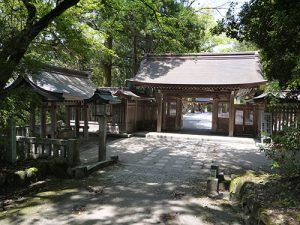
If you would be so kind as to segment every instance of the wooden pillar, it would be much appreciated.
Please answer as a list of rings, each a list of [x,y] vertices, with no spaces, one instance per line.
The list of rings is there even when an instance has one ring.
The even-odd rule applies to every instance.
[[[99,144],[98,157],[98,162],[106,160],[106,143],[107,123],[107,119],[105,115],[106,107],[106,105],[104,105],[103,110],[103,115],[99,117]]]
[[[167,105],[166,101],[162,103],[162,130],[165,130],[166,128],[166,127],[167,123],[166,125],[167,120],[166,115]]]
[[[257,105],[254,105],[253,108],[253,124],[254,136],[256,137],[258,133],[258,109]]]
[[[139,102],[135,101],[135,108],[136,106],[135,111],[135,125],[134,130],[137,130],[138,126],[137,127],[138,119],[138,103]]]
[[[65,106],[66,108],[66,116],[65,114],[66,118],[66,127],[69,128],[70,128],[70,124],[71,114],[71,107],[69,106]]]
[[[44,105],[42,105],[41,108],[41,117],[40,122],[41,120],[40,127],[40,134],[41,138],[45,138],[46,136],[46,109]]]
[[[16,136],[16,127],[14,119],[11,119],[10,121],[8,133],[9,139],[9,145],[7,146],[8,148],[6,152],[6,160],[11,163],[14,163],[17,159]]]
[[[212,116],[212,129],[215,133],[216,132],[218,127],[217,128],[218,120],[218,108],[219,100],[216,96],[215,98],[213,98]]]
[[[128,131],[128,101],[129,100],[125,99],[125,113],[124,111],[125,115],[125,122],[124,120],[125,124],[125,128],[124,126],[125,130],[125,133],[129,132]]]
[[[51,138],[54,139],[57,137],[57,120],[56,109],[56,105],[53,103],[51,106]]]
[[[75,113],[75,137],[78,138],[79,138],[80,121],[80,106],[76,106]]]
[[[29,126],[30,124],[29,130],[30,130],[29,134],[31,137],[35,135],[35,123],[36,125],[35,113],[36,109],[35,106],[31,105],[30,121],[30,122]]]
[[[156,131],[159,132],[161,132],[162,128],[162,107],[163,109],[162,104],[163,100],[162,99],[163,96],[161,92],[160,91],[156,93],[157,109],[157,127]]]
[[[234,120],[235,122],[234,117],[235,117],[234,112],[235,114],[234,105],[234,91],[232,91],[230,95],[229,116],[229,133],[228,131],[230,137],[234,136]]]
[[[83,131],[84,135],[84,139],[86,139],[87,141],[88,137],[88,106],[86,103],[83,107],[83,111],[84,123],[84,127]]]

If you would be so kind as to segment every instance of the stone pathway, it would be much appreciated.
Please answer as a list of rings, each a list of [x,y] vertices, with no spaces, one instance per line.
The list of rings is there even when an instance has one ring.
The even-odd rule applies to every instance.
[[[40,203],[30,207],[30,211],[23,209],[9,217],[0,220],[0,224],[80,224],[127,225],[168,224],[175,225],[179,224],[186,225],[215,224],[222,225],[243,224],[243,213],[234,205],[228,199],[227,193],[224,192],[220,199],[211,199],[206,196],[205,191],[206,179],[209,174],[209,169],[212,162],[219,164],[221,169],[226,174],[241,172],[246,169],[263,170],[267,168],[263,154],[259,152],[254,142],[249,139],[221,138],[217,137],[208,139],[199,138],[194,140],[182,139],[176,139],[174,135],[172,138],[140,138],[136,137],[111,141],[108,145],[109,155],[118,155],[120,159],[120,164],[105,169],[95,173],[89,178],[81,180],[79,185],[51,201],[46,198]],[[97,147],[92,143],[82,153],[83,158],[97,157]],[[94,192],[90,190],[101,190]],[[63,183],[62,186],[69,186]]]

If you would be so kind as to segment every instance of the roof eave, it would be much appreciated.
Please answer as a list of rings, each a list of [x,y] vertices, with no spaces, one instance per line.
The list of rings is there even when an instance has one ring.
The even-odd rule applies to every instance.
[[[133,84],[142,86],[146,87],[159,88],[170,87],[179,88],[177,87],[186,88],[230,88],[234,89],[245,88],[250,88],[257,87],[266,83],[267,81],[265,80],[257,82],[250,83],[234,84],[180,84],[160,83],[152,83],[136,81],[132,80],[129,80],[127,81]]]

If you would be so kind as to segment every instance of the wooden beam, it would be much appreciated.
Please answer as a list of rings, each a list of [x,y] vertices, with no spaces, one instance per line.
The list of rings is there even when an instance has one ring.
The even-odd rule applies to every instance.
[[[218,110],[219,98],[214,98],[213,100],[212,115],[212,129],[215,133],[216,132],[218,128],[217,123],[218,125]]]
[[[10,119],[9,126],[8,136],[9,138],[9,144],[6,153],[6,160],[11,163],[12,163],[16,162],[17,158],[17,151],[16,134],[16,127],[14,119]]]
[[[75,109],[75,137],[78,138],[79,138],[80,121],[80,109],[78,105]]]
[[[51,138],[54,139],[57,137],[57,121],[56,106],[54,102],[51,106]]]
[[[129,100],[125,99],[125,133],[129,132],[128,131],[128,101]]]
[[[88,106],[86,103],[83,107],[83,111],[84,123],[84,127],[83,129],[84,139],[86,139],[87,141],[88,137]]]
[[[182,112],[181,105],[181,100],[182,99],[178,98],[176,100],[176,124],[175,128],[176,130],[180,130],[181,128],[181,116]]]
[[[167,102],[166,100],[162,102],[162,129],[165,130],[166,128],[166,120],[167,122],[166,114],[167,106]]]
[[[234,116],[235,111],[234,106],[234,91],[232,91],[230,95],[230,99],[229,112],[229,131],[228,133],[230,137],[234,136],[234,128],[235,114]]]
[[[162,104],[162,98],[163,96],[161,92],[159,90],[156,94],[157,108],[157,127],[156,131],[159,132],[161,132],[162,128],[162,107],[163,109]]]
[[[44,105],[42,105],[41,108],[41,119],[40,128],[40,132],[41,138],[45,138],[46,136],[46,109]]]
[[[100,116],[99,119],[99,142],[98,157],[98,162],[106,160],[106,143],[107,125],[107,119],[105,115],[104,114],[106,111],[106,105],[104,105],[103,110],[103,116]]]
[[[135,103],[135,117],[134,130],[136,131],[137,130],[137,126],[138,118],[137,119],[138,115],[138,105],[136,100]]]
[[[68,128],[70,128],[70,124],[71,114],[71,107],[69,106],[65,106],[66,110],[66,120],[65,118],[66,122],[65,120],[66,126]]]
[[[36,107],[32,105],[31,106],[30,121],[29,120],[30,124],[30,134],[29,134],[31,137],[35,135],[35,130],[36,120],[35,115],[36,117],[35,111],[36,113]]]

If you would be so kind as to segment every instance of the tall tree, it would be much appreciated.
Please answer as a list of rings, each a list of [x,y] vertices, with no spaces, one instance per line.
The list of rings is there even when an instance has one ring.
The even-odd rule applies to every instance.
[[[138,1],[120,0],[113,0],[109,1],[104,1],[93,11],[95,14],[94,18],[89,18],[88,23],[92,29],[103,32],[105,48],[100,50],[105,52],[97,54],[102,63],[102,69],[97,68],[97,71],[102,71],[101,73],[105,80],[111,80],[113,85],[124,85],[124,80],[133,76],[138,69],[138,66],[143,56],[148,53],[175,53],[207,51],[210,50],[212,45],[208,37],[208,28],[212,18],[206,15],[199,16],[192,7],[187,6],[186,1],[178,1],[170,0],[158,1],[142,0]],[[106,86],[112,83],[105,82]],[[112,73],[108,73],[108,68]]]
[[[243,40],[252,42],[258,46],[261,50],[262,59],[266,74],[269,79],[277,79],[283,87],[288,87],[295,89],[300,89],[300,1],[290,0],[252,0],[249,2],[244,4],[240,12],[235,14],[234,5],[229,10],[226,18],[220,21],[216,30],[218,33],[225,32],[230,37],[236,38],[241,41]]]
[[[39,33],[47,27],[55,18],[59,16],[69,8],[77,4],[79,0],[42,1],[24,0],[19,1],[9,0],[0,3],[1,4],[0,23],[5,30],[1,35],[0,52],[0,67],[1,71],[0,78],[0,91],[3,89],[8,81],[12,76],[16,68],[25,54],[29,46]]]

